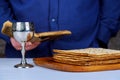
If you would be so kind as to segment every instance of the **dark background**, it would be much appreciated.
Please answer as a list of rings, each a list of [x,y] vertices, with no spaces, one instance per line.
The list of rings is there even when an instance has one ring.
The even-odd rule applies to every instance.
[[[120,50],[120,30],[117,35],[114,37],[110,39],[108,46],[108,48],[113,49]],[[5,45],[5,41],[1,39],[0,40],[0,57],[4,57],[4,53]]]

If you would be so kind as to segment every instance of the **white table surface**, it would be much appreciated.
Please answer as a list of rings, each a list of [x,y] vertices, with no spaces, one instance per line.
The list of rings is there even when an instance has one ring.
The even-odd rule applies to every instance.
[[[65,72],[49,69],[42,67],[37,66],[33,63],[32,59],[27,59],[27,62],[33,64],[34,66],[34,68],[25,69],[15,68],[13,66],[21,61],[19,60],[21,59],[11,58],[0,58],[0,80],[120,80],[120,70],[105,71],[97,72]]]

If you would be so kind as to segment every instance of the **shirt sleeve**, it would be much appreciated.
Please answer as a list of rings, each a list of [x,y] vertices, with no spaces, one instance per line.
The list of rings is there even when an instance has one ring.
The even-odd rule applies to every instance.
[[[7,42],[10,42],[9,37],[6,36],[1,33],[1,30],[4,22],[8,20],[13,21],[14,21],[13,17],[12,16],[14,15],[12,15],[10,6],[8,2],[8,0],[0,0],[0,38],[1,38]]]
[[[99,40],[106,44],[108,43],[110,38],[116,34],[120,28],[119,23],[120,25],[119,21],[120,15],[120,0],[101,0],[100,7],[100,24],[98,34],[98,40]]]

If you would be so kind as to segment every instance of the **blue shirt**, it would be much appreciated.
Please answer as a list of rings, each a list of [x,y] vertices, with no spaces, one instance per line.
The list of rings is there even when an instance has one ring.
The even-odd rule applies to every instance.
[[[52,49],[77,49],[91,47],[99,47],[99,41],[103,42],[103,43],[107,44],[110,38],[114,35],[115,35],[119,28],[118,23],[119,25],[120,11],[120,0],[0,0],[0,26],[2,29],[2,25],[6,20],[15,21],[30,21],[34,22],[35,26],[35,32],[58,31],[56,30],[70,30],[72,33],[72,35],[66,36],[64,36],[56,40],[43,42],[35,49],[27,52],[26,56],[29,57],[37,57],[52,56],[53,52],[52,53]],[[12,46],[9,40],[9,38],[4,35],[0,34],[0,37],[6,41],[7,42],[6,47],[6,57],[21,57],[20,51],[16,51]]]

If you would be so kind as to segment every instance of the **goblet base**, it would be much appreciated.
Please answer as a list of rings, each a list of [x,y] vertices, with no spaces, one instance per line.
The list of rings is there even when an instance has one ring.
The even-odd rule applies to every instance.
[[[29,64],[25,63],[27,64],[20,64],[22,63],[16,65],[13,67],[18,68],[30,68],[35,67],[33,65]]]

